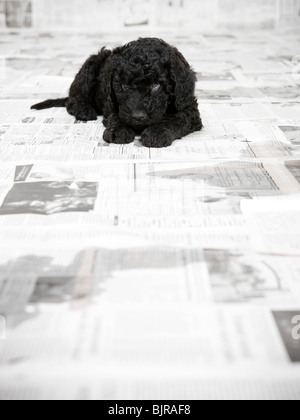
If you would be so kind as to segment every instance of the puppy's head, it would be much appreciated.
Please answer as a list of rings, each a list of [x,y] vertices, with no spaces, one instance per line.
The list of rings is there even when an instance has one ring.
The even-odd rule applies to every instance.
[[[138,129],[157,124],[161,122],[169,110],[174,109],[180,110],[181,104],[177,99],[183,96],[188,99],[190,93],[194,94],[195,77],[188,64],[178,51],[161,40],[153,38],[145,38],[130,43],[115,50],[111,60],[111,82],[109,87],[114,109],[123,123]]]
[[[161,64],[161,45],[156,45],[157,49],[150,40],[139,40],[126,45],[119,57],[119,66],[115,74],[113,83],[113,87],[119,106],[119,118],[126,124],[136,127],[142,127],[157,124],[161,121],[166,113],[169,102],[169,93],[168,76],[166,71]]]

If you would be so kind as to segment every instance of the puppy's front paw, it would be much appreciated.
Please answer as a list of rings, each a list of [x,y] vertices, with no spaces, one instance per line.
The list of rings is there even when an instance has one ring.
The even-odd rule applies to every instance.
[[[162,148],[170,146],[173,142],[175,140],[173,135],[171,131],[166,128],[158,126],[156,127],[151,127],[147,129],[142,133],[141,140],[142,144],[146,147],[151,148]]]
[[[104,141],[108,143],[121,144],[128,144],[133,142],[135,138],[135,134],[133,130],[129,128],[125,127],[119,127],[117,128],[111,129],[109,128],[105,130],[103,137]]]

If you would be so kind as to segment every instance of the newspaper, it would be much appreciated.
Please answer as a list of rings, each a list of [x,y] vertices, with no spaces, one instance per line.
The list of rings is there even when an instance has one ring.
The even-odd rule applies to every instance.
[[[287,399],[300,400],[300,136],[300,106],[297,75],[291,59],[298,51],[298,31],[255,32],[250,40],[244,32],[212,34],[163,34],[167,41],[180,46],[198,74],[197,94],[205,129],[178,141],[167,149],[146,149],[137,137],[132,145],[109,145],[104,142],[102,118],[90,123],[79,123],[63,109],[31,111],[29,106],[37,100],[53,96],[63,97],[83,58],[103,45],[114,46],[140,34],[100,35],[41,34],[26,33],[26,48],[20,34],[2,36],[0,50],[5,57],[6,70],[0,84],[0,399]]]
[[[190,160],[194,161],[208,159],[222,160],[227,159],[244,159],[249,160],[283,158],[294,160],[300,156],[299,146],[293,136],[297,131],[297,127],[280,125],[276,123],[246,122],[237,121],[211,122],[209,115],[203,114],[204,128],[201,133],[194,133],[186,137],[184,141],[179,140],[174,142],[173,147],[169,149],[146,149],[142,146],[139,136],[130,146],[116,145],[108,146],[103,139],[104,129],[101,116],[98,121],[87,124],[80,123],[74,125],[74,119],[61,109],[43,111],[37,114],[31,112],[21,113],[9,111],[10,101],[1,101],[0,110],[5,103],[7,107],[0,118],[0,145],[1,159],[8,162],[16,160],[31,161],[83,161],[94,160],[98,161],[107,160],[148,160],[159,161]],[[293,130],[289,135],[288,126]],[[26,100],[21,106],[28,105]]]

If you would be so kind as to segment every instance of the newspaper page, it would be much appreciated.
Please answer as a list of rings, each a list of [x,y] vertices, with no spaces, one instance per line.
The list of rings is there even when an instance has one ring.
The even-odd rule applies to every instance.
[[[79,123],[63,109],[30,111],[31,104],[50,96],[65,97],[70,83],[82,61],[101,46],[126,42],[129,35],[104,36],[41,33],[42,45],[36,42],[36,35],[26,33],[26,48],[21,34],[3,34],[0,47],[5,59],[6,71],[0,85],[0,399],[263,399],[300,400],[300,224],[300,136],[298,72],[292,59],[298,51],[298,32],[291,30],[267,33],[255,32],[251,41],[246,33],[192,34],[186,36],[162,33],[162,37],[183,50],[198,74],[197,93],[205,130],[177,141],[168,149],[146,149],[137,137],[132,145],[109,145],[104,142],[102,118],[90,123]]]

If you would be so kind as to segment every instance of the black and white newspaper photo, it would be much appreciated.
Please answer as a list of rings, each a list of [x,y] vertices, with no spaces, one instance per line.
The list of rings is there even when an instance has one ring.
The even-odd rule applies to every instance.
[[[128,415],[136,418],[201,415],[196,402],[206,400],[300,400],[300,0],[8,0],[0,0],[0,400],[102,400],[100,416]]]

